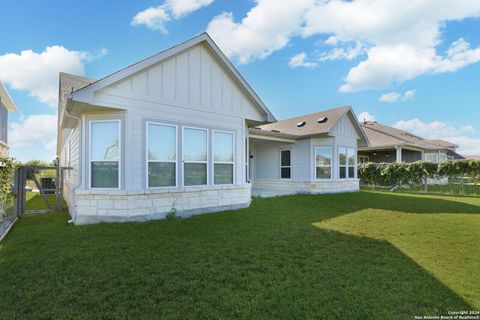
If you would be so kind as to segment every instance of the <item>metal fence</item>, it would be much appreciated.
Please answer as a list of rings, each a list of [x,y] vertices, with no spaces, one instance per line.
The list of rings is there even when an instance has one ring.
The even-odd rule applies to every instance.
[[[17,216],[14,211],[13,205],[13,201],[9,201],[8,203],[0,203],[0,240],[4,239],[3,238],[9,230],[10,228],[17,218]]]
[[[59,211],[63,210],[63,171],[70,168],[49,167],[39,166],[21,166],[17,168],[14,178],[12,182],[14,186],[12,195],[7,203],[0,203],[0,240],[2,240],[8,232],[15,221],[24,214],[35,213],[43,213]]]
[[[437,179],[428,179],[422,183],[417,185],[387,186],[376,185],[375,187],[368,185],[362,183],[361,188],[365,190],[370,190],[387,191],[399,193],[416,193],[429,194],[446,195],[469,196],[480,196],[480,180],[466,176],[461,177],[445,177]]]

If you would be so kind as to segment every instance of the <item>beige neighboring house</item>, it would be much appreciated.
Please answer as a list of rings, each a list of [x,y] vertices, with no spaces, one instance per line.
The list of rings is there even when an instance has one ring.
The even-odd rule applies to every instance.
[[[16,107],[2,83],[0,81],[0,157],[7,157],[9,153],[8,140],[8,112],[16,112]]]
[[[440,162],[451,159],[456,160],[465,158],[457,153],[456,154],[457,145],[444,140],[437,139],[433,140],[426,139],[405,131],[375,122],[369,121],[362,121],[361,125],[368,139],[369,143],[368,147],[359,147],[358,159],[360,163],[369,162],[408,162],[423,161]]]

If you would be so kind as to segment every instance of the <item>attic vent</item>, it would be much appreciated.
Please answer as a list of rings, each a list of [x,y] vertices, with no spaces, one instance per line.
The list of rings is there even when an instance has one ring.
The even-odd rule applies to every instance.
[[[271,130],[269,131],[279,133],[281,131],[277,130]]]
[[[328,121],[328,118],[326,117],[322,117],[318,119],[317,122],[320,123],[324,123]]]
[[[297,126],[298,127],[302,127],[306,125],[306,122],[304,121],[297,123],[296,127]]]

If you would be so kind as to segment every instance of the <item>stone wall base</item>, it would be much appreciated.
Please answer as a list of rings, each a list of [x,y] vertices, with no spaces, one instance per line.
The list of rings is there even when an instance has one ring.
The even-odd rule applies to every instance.
[[[189,187],[182,191],[176,190],[154,190],[126,191],[80,190],[75,190],[75,204],[74,223],[78,225],[105,222],[147,221],[165,218],[170,212],[175,211],[176,216],[185,217],[199,214],[223,211],[249,207],[251,199],[251,187],[247,186],[201,187]]]
[[[269,190],[287,193],[316,194],[350,192],[359,191],[359,179],[332,180],[318,181],[300,181],[290,180],[268,179],[255,179],[252,183],[252,188],[259,190]]]

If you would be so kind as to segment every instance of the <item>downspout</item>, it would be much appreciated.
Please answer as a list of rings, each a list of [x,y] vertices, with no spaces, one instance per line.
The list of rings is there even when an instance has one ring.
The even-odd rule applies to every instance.
[[[82,154],[79,149],[79,164],[78,184],[70,190],[70,198],[72,199],[73,207],[68,209],[73,210],[73,218],[69,220],[68,220],[67,224],[74,223],[75,221],[76,216],[75,207],[75,191],[80,187],[82,183],[82,179],[81,168],[82,162],[81,160]],[[79,138],[78,144],[80,149],[81,148],[82,140],[82,132],[83,134],[81,118],[76,116],[72,115],[68,109],[69,105],[71,106],[72,101],[70,98],[67,105],[65,109],[65,116],[75,120],[77,121],[79,128]]]

